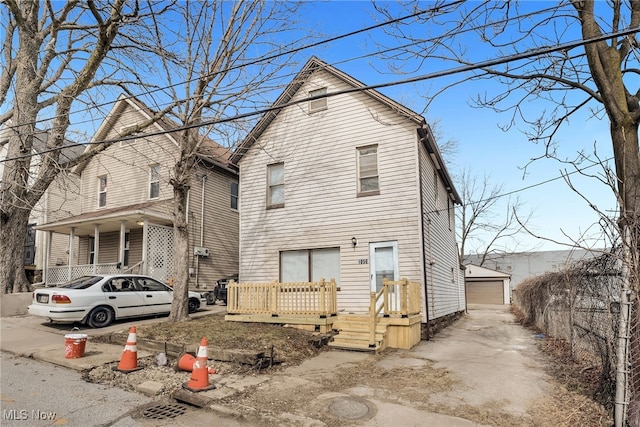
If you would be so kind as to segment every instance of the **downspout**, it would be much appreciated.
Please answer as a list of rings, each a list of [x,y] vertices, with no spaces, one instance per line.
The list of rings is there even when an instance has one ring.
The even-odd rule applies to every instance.
[[[206,173],[202,178],[201,210],[200,225],[200,242],[199,246],[202,247],[204,246],[204,225],[205,203],[205,185],[207,178]],[[199,289],[199,264],[200,256],[193,254],[196,258],[196,283],[195,287]]]

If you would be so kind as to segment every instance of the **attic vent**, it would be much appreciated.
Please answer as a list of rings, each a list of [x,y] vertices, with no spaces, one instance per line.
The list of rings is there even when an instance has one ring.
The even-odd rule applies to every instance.
[[[134,124],[129,126],[121,127],[120,130],[119,134],[122,136],[132,133],[130,132],[138,126]],[[136,138],[132,138],[130,139],[122,140],[121,143],[123,145],[130,144],[136,141]],[[130,135],[129,136],[135,135],[135,133]]]
[[[327,97],[309,101],[309,112],[311,113],[327,109]],[[313,90],[309,92],[309,97],[313,97],[327,94],[327,88],[325,87],[319,89]]]

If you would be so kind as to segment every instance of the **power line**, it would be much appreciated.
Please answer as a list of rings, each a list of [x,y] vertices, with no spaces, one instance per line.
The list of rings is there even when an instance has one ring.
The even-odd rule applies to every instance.
[[[239,69],[245,67],[270,61],[277,58],[293,54],[301,51],[333,42],[356,35],[367,32],[428,13],[435,13],[447,8],[463,3],[466,0],[455,0],[455,1],[431,8],[418,11],[411,14],[396,18],[377,24],[332,37],[283,52],[264,57],[245,63],[237,64],[219,71],[185,81],[143,92],[137,95],[130,96],[125,98],[133,98],[144,95],[147,95],[178,86],[199,81],[203,78],[207,78]],[[31,123],[25,123],[7,128],[11,129],[15,127],[30,124],[35,125],[40,122],[51,120],[54,118],[44,118]],[[100,104],[93,105],[92,108],[97,108],[110,105],[115,101],[111,101]],[[76,110],[73,114],[88,110]]]
[[[179,126],[170,130],[164,130],[148,133],[134,135],[84,143],[77,143],[43,150],[36,154],[43,154],[70,147],[85,145],[109,144],[117,142],[133,140],[142,136],[148,137],[183,131],[201,127],[227,123],[237,120],[263,114],[310,101],[342,95],[417,82],[487,68],[493,66],[554,52],[572,49],[581,46],[639,32],[640,28],[628,29],[587,39],[573,41],[557,45],[532,49],[518,54],[514,54],[474,64],[467,65],[414,77],[388,82],[352,88],[304,98],[296,101],[292,101],[278,105],[225,118],[210,120],[188,125]],[[5,159],[0,162],[12,161],[33,156],[34,154],[28,153],[23,155]]]
[[[212,76],[231,71],[288,55],[363,33],[428,13],[435,13],[464,2],[462,1],[455,1],[443,5],[420,11],[371,26],[356,30],[270,56],[230,67],[205,76]],[[510,21],[523,19],[561,8],[563,3],[555,6],[484,24],[470,27],[445,34],[395,47],[382,50],[336,62],[330,65],[340,64],[395,51],[417,45],[440,40],[443,36],[452,37],[489,27],[506,23]],[[126,96],[122,99],[129,99],[147,95],[167,89],[199,80],[197,78],[139,93],[136,95]],[[112,105],[116,101],[110,101],[100,104],[93,104],[91,109]],[[22,124],[34,124],[54,119],[52,118],[43,118],[35,122]],[[72,114],[76,114],[88,111],[90,108],[75,110]],[[281,80],[296,73],[273,77]],[[89,120],[82,122],[75,122],[76,125],[93,121]],[[17,128],[19,125],[5,127],[9,129]],[[186,98],[178,102],[185,102],[190,98]],[[164,105],[170,105],[170,103],[165,103]]]

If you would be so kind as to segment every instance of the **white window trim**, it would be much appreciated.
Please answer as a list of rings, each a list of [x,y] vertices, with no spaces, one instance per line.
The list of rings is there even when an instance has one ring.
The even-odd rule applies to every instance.
[[[99,208],[101,208],[106,207],[107,203],[107,196],[108,180],[107,175],[101,175],[99,176],[98,177],[98,193],[97,204]],[[104,190],[102,190],[101,185],[102,179],[104,178],[105,182],[105,186]],[[104,194],[104,196],[105,202],[103,206],[101,203],[101,195]]]
[[[160,165],[156,164],[154,164],[149,166],[149,194],[148,192],[149,199],[158,199],[160,196],[160,181],[159,177],[160,173]],[[158,191],[157,192],[157,196],[152,196],[152,186],[153,184],[157,184]],[[156,177],[155,181],[154,179],[153,181],[153,168],[157,168]]]
[[[308,101],[308,109],[309,113],[313,113],[324,110],[328,109],[328,99],[326,97]],[[327,87],[320,88],[309,91],[308,96],[312,97],[320,95],[323,95],[327,93]]]
[[[356,147],[356,155],[357,177],[357,196],[365,196],[376,195],[380,194],[380,175],[378,158],[379,154],[378,145],[376,144],[369,145],[360,147]],[[374,147],[376,150],[376,174],[368,176],[361,176],[361,168],[360,164],[361,154],[360,155],[361,150],[369,149]],[[378,180],[378,185],[376,190],[369,190],[365,191],[361,189],[361,179],[366,178],[371,178],[376,176]]]
[[[267,209],[281,208],[285,206],[286,198],[284,194],[285,184],[285,177],[284,162],[280,162],[267,165]],[[278,184],[272,185],[270,181],[270,168],[281,165],[283,170],[283,176],[282,183]],[[272,192],[272,188],[278,186],[283,186],[283,199],[284,199],[282,203],[272,203],[271,196]]]

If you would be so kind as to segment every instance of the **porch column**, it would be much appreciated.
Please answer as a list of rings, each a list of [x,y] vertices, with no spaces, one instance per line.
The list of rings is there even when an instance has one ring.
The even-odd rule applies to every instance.
[[[74,258],[74,247],[75,231],[75,227],[71,227],[69,236],[68,249],[68,258],[67,262],[68,266],[68,274],[67,281],[70,281],[72,278],[72,261]]]
[[[119,253],[118,260],[122,268],[124,265],[124,259],[125,245],[126,223],[125,221],[121,221],[120,224],[120,234]]]
[[[46,287],[48,279],[48,274],[49,260],[51,256],[51,245],[53,231],[47,231],[45,240],[44,244],[45,246],[44,250],[44,254],[42,262],[42,280]]]
[[[148,259],[147,261],[148,255],[148,220],[145,218],[143,222],[143,226],[142,259],[142,274],[148,274]]]
[[[93,274],[96,274],[97,270],[96,266],[97,266],[99,258],[99,235],[100,233],[99,228],[99,224],[95,224],[94,227],[94,249],[93,270]]]

